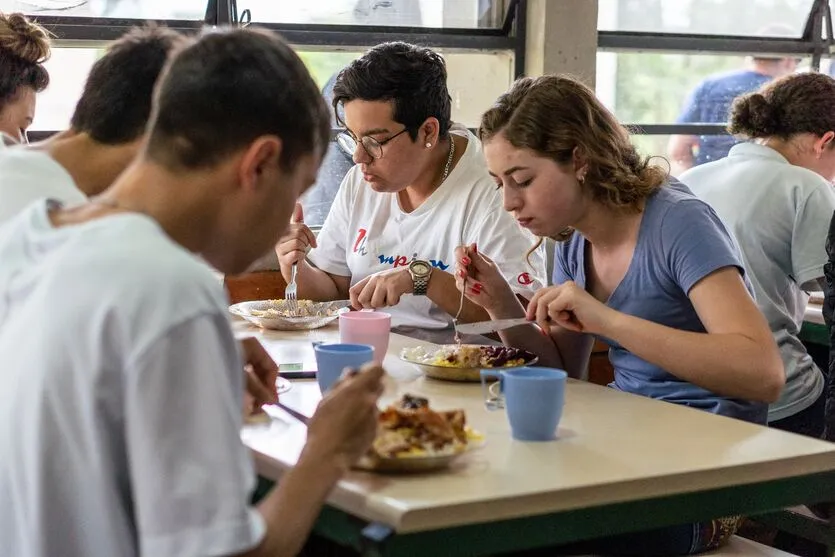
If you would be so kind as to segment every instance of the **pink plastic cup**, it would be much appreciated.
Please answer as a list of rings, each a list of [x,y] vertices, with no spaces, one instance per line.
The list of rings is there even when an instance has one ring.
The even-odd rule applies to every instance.
[[[391,326],[391,315],[384,312],[351,311],[340,314],[339,319],[340,342],[345,343],[370,345],[374,347],[374,362],[381,364],[387,352]]]

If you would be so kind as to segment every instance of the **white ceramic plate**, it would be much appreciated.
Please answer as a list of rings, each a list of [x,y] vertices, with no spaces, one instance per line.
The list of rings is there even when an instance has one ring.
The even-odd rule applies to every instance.
[[[416,473],[436,471],[449,467],[452,462],[467,453],[482,447],[486,442],[482,439],[471,440],[463,447],[457,451],[446,454],[408,456],[393,458],[373,457],[366,455],[355,465],[356,469],[384,473]]]
[[[287,317],[281,316],[276,312],[283,312],[288,310],[288,302],[284,300],[262,300],[242,302],[231,306],[228,308],[232,314],[239,316],[262,328],[280,330],[307,330],[323,327],[338,318],[339,314],[348,311],[350,302],[345,300],[326,302],[315,302],[310,308],[310,315],[298,317]],[[272,315],[264,315],[270,310],[276,310]]]
[[[437,351],[453,345],[421,345],[416,347],[404,348],[400,354],[400,359],[417,367],[429,377],[445,380],[464,382],[480,382],[480,369],[497,369],[506,370],[537,364],[538,356],[523,350],[524,363],[516,366],[502,366],[492,367],[488,366],[468,367],[457,367],[436,365],[429,363]],[[464,345],[468,346],[483,346],[481,345]]]

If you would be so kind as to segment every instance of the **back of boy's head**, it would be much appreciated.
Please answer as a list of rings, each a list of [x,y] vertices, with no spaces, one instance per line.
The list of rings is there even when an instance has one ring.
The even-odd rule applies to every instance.
[[[87,134],[96,141],[104,144],[115,145],[133,142],[141,137],[145,131],[151,112],[153,94],[156,83],[172,53],[190,42],[185,36],[175,31],[159,25],[150,25],[133,29],[111,44],[104,55],[93,66],[89,74],[82,94],[71,120],[71,126],[74,131]]]
[[[174,57],[160,81],[155,98],[155,111],[149,126],[146,156],[153,161],[175,171],[210,167],[227,156],[246,147],[259,136],[277,135],[282,141],[280,163],[283,169],[289,169],[300,156],[312,153],[320,157],[326,148],[330,135],[330,115],[317,86],[299,57],[285,41],[271,31],[249,27],[245,29],[226,28],[208,31]]]

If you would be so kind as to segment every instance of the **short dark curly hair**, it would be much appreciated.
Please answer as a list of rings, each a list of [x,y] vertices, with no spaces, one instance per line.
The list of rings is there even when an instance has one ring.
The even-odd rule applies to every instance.
[[[97,142],[114,145],[132,142],[143,135],[150,115],[154,87],[171,53],[188,42],[185,36],[163,26],[153,24],[131,30],[111,44],[104,55],[95,62],[88,76],[82,93],[71,119],[71,128],[77,132],[86,133]]]
[[[377,101],[392,101],[394,105],[394,120],[405,125],[412,140],[416,139],[420,125],[429,117],[435,117],[439,122],[439,136],[445,139],[451,124],[451,99],[447,85],[447,72],[444,60],[438,53],[430,49],[399,41],[385,43],[375,46],[358,59],[352,62],[339,73],[333,89],[333,107],[338,123],[343,124],[338,109],[339,105],[354,100]]]

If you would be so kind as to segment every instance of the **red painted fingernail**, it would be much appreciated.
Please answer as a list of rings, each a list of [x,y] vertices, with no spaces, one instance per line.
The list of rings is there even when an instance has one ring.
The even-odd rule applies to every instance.
[[[474,243],[473,246],[473,251],[474,253],[478,253],[477,244]]]
[[[462,262],[464,265],[468,265],[471,264],[471,260],[467,257],[463,257],[465,258],[462,258]]]
[[[479,295],[480,294],[480,290],[473,288],[470,289],[471,294],[475,295]]]

